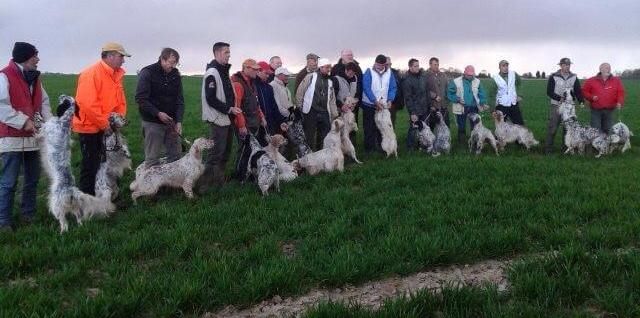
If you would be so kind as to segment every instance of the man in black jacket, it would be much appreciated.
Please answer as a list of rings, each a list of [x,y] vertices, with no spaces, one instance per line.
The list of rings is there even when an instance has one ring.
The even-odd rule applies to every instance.
[[[408,63],[409,69],[405,78],[402,83],[402,90],[407,109],[410,116],[409,130],[407,136],[407,148],[411,150],[416,148],[415,132],[417,121],[425,121],[429,111],[431,99],[429,97],[426,82],[426,75],[419,65],[419,61],[413,57]]]
[[[146,168],[158,164],[164,150],[168,163],[181,158],[181,145],[179,136],[182,132],[182,122],[184,111],[183,91],[180,73],[176,68],[179,61],[179,55],[177,51],[171,48],[164,48],[161,52],[158,62],[144,67],[139,73],[136,94],[136,100],[142,120],[142,125],[144,142],[145,162]]]
[[[225,168],[231,152],[233,133],[233,125],[231,125],[231,118],[238,114],[243,113],[241,109],[235,106],[235,95],[229,74],[230,44],[223,42],[216,42],[213,46],[214,59],[207,65],[203,81],[201,94],[202,120],[208,124],[210,129],[209,138],[215,141],[214,148],[208,154],[205,160],[205,171],[197,182],[196,190],[202,194],[212,185],[221,186],[225,180]]]

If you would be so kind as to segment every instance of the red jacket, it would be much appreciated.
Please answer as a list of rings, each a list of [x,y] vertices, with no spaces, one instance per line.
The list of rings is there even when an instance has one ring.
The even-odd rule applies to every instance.
[[[0,71],[6,75],[9,85],[9,97],[12,107],[16,110],[21,112],[32,119],[36,112],[40,112],[43,100],[40,81],[38,78],[33,85],[33,94],[30,90],[30,88],[24,79],[21,71],[15,63],[11,60],[8,66],[1,70]],[[2,123],[0,123],[0,137],[30,137],[34,134],[21,129],[16,129]]]
[[[585,99],[589,101],[592,109],[611,109],[615,108],[617,104],[624,105],[624,96],[625,94],[623,84],[619,78],[611,75],[604,81],[599,74],[585,81],[582,88],[582,92]],[[597,100],[594,101],[594,96],[597,96]]]

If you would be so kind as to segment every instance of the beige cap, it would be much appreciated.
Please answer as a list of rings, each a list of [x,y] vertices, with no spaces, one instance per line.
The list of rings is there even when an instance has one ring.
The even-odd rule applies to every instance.
[[[131,55],[125,51],[124,47],[121,44],[113,42],[109,42],[105,44],[104,44],[102,48],[102,52],[106,52],[113,51],[117,52],[127,57],[131,57]]]

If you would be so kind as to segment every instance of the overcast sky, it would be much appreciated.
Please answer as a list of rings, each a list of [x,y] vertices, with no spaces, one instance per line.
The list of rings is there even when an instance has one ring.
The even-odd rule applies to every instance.
[[[273,55],[282,56],[285,66],[295,73],[305,64],[305,56],[309,51],[337,62],[341,48],[351,48],[363,68],[371,65],[375,56],[380,53],[391,56],[395,67],[405,68],[408,58],[417,57],[424,67],[431,56],[439,56],[442,67],[464,68],[467,64],[475,65],[477,71],[486,70],[494,74],[499,60],[506,59],[511,62],[511,68],[519,72],[555,71],[560,57],[570,57],[574,63],[572,70],[582,77],[593,75],[602,61],[611,62],[614,71],[640,67],[640,38],[636,35],[640,27],[640,0],[540,0],[530,1],[496,0],[474,1],[469,0],[447,1],[411,0],[402,1],[332,0],[312,1],[290,0],[249,1],[245,0],[121,0],[101,1],[75,0],[3,0],[0,12],[0,58],[9,60],[14,41],[27,41],[37,46],[41,60],[39,67],[41,71],[75,73],[97,60],[103,43],[109,41],[121,42],[132,55],[124,65],[128,74],[156,61],[162,47],[176,48],[181,53],[180,70],[185,74],[203,73],[206,63],[212,58],[211,47],[215,41],[231,42],[233,70],[246,58],[266,60]]]

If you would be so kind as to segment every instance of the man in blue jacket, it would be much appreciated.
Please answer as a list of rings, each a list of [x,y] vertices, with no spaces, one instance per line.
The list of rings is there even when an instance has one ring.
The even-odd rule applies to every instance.
[[[375,112],[382,109],[391,107],[391,102],[395,99],[397,91],[397,82],[393,74],[386,64],[387,60],[386,55],[380,54],[376,58],[373,67],[366,70],[363,76],[363,98],[362,102],[363,108],[363,117],[365,152],[369,152],[381,150],[381,146],[382,136],[375,123]]]

